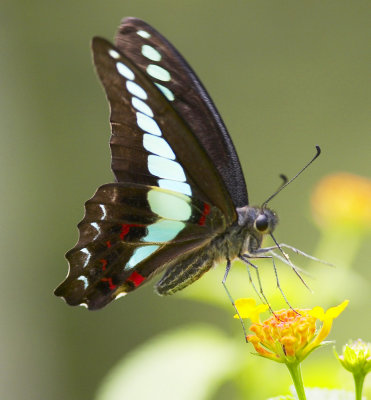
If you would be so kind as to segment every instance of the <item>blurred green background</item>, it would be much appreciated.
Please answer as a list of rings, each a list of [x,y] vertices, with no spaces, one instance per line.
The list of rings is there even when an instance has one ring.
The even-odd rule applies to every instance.
[[[101,184],[113,181],[110,169],[108,105],[91,63],[90,40],[95,35],[112,38],[122,17],[137,16],[152,24],[176,46],[194,68],[212,96],[232,136],[244,169],[251,202],[260,204],[278,187],[280,172],[292,176],[314,153],[314,145],[320,144],[324,154],[302,177],[278,196],[271,204],[279,213],[281,222],[276,232],[277,239],[311,253],[315,252],[319,235],[310,214],[309,199],[314,185],[323,175],[342,170],[370,177],[371,35],[371,5],[369,1],[318,0],[224,1],[217,0],[157,1],[146,0],[126,1],[2,1],[0,6],[1,82],[0,100],[1,158],[1,260],[0,399],[92,399],[108,370],[126,354],[162,332],[199,322],[216,326],[239,345],[249,359],[251,348],[244,344],[239,325],[232,320],[233,310],[224,311],[208,304],[192,301],[183,296],[161,298],[154,295],[151,284],[99,312],[69,307],[51,293],[68,272],[64,254],[77,240],[77,222],[83,218],[83,204]],[[370,340],[370,304],[369,300],[355,299],[330,336],[342,344],[350,337]],[[280,367],[260,359],[252,385],[273,385],[268,395],[277,395],[273,376]],[[371,278],[369,254],[365,240],[353,262],[354,273],[366,282]],[[224,270],[220,265],[217,279],[212,271],[203,278],[203,283],[225,297],[219,278]],[[231,384],[226,383],[217,398],[240,399]],[[340,300],[350,297],[347,284],[336,288]],[[292,280],[296,291],[307,291],[291,273],[287,279]],[[304,306],[317,305],[316,291]],[[261,400],[260,393],[252,391],[250,399]],[[338,374],[336,361],[331,362],[332,374]],[[334,282],[321,282],[323,292]],[[351,378],[346,376],[344,385],[351,387]],[[246,297],[252,293],[246,279]],[[339,271],[333,268],[330,272],[334,277]],[[233,277],[229,287],[233,294]]]

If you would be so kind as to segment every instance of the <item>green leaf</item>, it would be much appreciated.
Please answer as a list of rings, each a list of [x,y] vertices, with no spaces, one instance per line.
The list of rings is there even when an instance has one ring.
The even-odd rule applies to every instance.
[[[202,400],[208,398],[217,388],[236,368],[236,363],[239,364],[234,343],[216,329],[204,326],[193,326],[161,335],[147,343],[124,358],[115,365],[104,379],[97,393],[96,400],[150,399],[173,400]]]

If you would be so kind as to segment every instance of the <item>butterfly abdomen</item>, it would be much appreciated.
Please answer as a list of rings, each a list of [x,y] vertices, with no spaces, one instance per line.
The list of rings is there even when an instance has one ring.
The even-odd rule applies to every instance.
[[[238,256],[244,248],[248,233],[245,227],[241,227],[237,225],[232,225],[227,231],[213,239],[208,246],[203,249],[202,252],[198,251],[193,252],[177,262],[177,263],[168,267],[166,272],[156,286],[156,291],[161,295],[169,295],[185,288],[198,279],[214,265],[227,259],[232,260]]]
[[[208,251],[204,251],[203,253],[195,252],[182,260],[178,261],[178,263],[167,269],[161,280],[157,283],[155,288],[158,294],[163,295],[169,295],[185,288],[198,279],[213,266],[214,262]]]

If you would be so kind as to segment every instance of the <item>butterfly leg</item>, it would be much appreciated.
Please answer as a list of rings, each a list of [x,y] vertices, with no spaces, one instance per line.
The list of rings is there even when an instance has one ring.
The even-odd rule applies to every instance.
[[[231,267],[231,263],[230,259],[227,258],[227,263],[225,273],[222,282],[222,284],[225,290],[230,301],[236,312],[241,323],[241,324],[246,342],[247,342],[247,335],[245,326],[243,320],[240,315],[238,310],[232,297],[226,285],[226,281]]]
[[[162,278],[156,285],[155,289],[159,295],[170,295],[188,286],[199,278],[213,266],[213,260],[208,257],[207,254],[203,256],[198,254],[193,254],[175,265],[168,268]]]
[[[266,255],[264,256],[257,256],[246,254],[244,254],[242,259],[244,261],[253,267],[258,271],[258,267],[251,263],[248,259],[252,259],[261,258],[271,259],[272,262],[275,275],[277,288],[278,288],[283,298],[286,303],[293,311],[297,313],[295,309],[292,307],[282,289],[279,280],[278,273],[273,256]],[[258,278],[259,286],[263,297],[266,301],[266,303],[269,307],[270,311],[274,313],[268,301],[265,296],[260,282],[260,278]],[[264,249],[259,249],[262,250]]]
[[[247,269],[249,276],[249,280],[254,290],[257,294],[260,300],[264,303],[268,305],[270,311],[274,314],[269,302],[265,295],[262,285],[260,277],[259,270],[258,266],[257,266],[248,260],[248,258],[271,258],[268,256],[250,257],[250,256],[246,254],[244,255],[240,255],[239,258],[247,265]],[[255,270],[257,277],[259,288],[259,292],[257,289],[254,284],[251,276],[249,267],[251,266]]]
[[[311,290],[300,274],[299,272],[300,268],[293,264],[291,260],[288,255],[284,252],[283,252],[282,247],[284,247],[291,248],[291,250],[295,249],[298,255],[299,254],[304,255],[314,259],[314,257],[310,256],[305,253],[304,253],[297,249],[293,248],[290,246],[284,244],[281,248],[281,243],[280,245],[272,246],[271,247],[261,248],[255,251],[254,254],[263,254],[268,252],[272,254],[274,258],[275,257],[279,259],[286,264],[289,265],[301,281],[305,287],[309,290]],[[272,251],[276,249],[279,249],[282,253],[284,257],[281,257]],[[267,256],[268,258],[272,258],[272,260],[273,260],[272,256]]]
[[[246,265],[250,283],[253,288],[253,289],[259,298],[262,303],[266,303],[262,294],[263,291],[259,272],[258,267],[254,265],[254,267],[253,267],[256,272],[258,282],[259,286],[259,292],[255,285],[251,275],[250,269],[251,265],[245,261],[241,255],[239,257],[245,264]]]

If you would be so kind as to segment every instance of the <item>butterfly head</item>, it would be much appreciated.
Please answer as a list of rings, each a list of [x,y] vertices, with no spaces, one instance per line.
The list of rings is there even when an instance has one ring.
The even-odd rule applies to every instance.
[[[278,222],[278,217],[275,212],[265,206],[259,207],[245,206],[236,209],[238,216],[238,224],[243,233],[242,236],[243,240],[242,249],[243,252],[247,252],[251,254],[255,253],[261,246],[264,236],[267,235],[273,236],[272,234]]]
[[[250,233],[253,232],[257,234],[257,236],[268,234],[271,234],[274,230],[278,222],[278,216],[274,211],[270,209],[265,206],[259,207],[254,207],[246,206],[237,209],[238,217],[238,225],[247,227]]]

